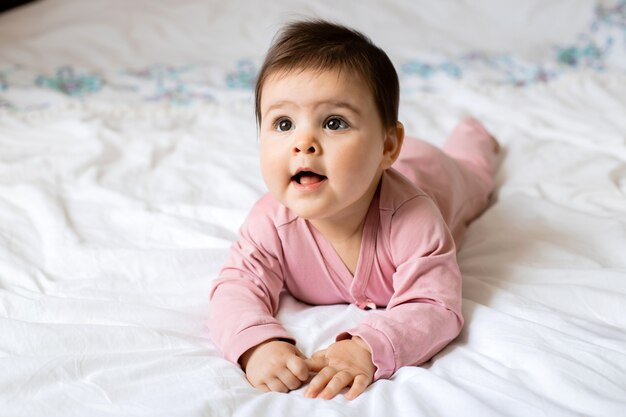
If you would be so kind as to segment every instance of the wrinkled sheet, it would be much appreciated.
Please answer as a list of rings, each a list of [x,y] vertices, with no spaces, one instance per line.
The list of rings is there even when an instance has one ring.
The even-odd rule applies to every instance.
[[[0,15],[0,416],[347,416],[626,416],[626,2],[556,1],[412,2],[313,2],[280,0],[275,2],[46,0]],[[222,359],[206,330],[210,287],[249,208],[265,191],[259,171],[251,82],[274,33],[283,21],[306,16],[328,17],[362,30],[391,55],[402,82],[401,117],[409,133],[439,145],[459,118],[469,114],[481,120],[503,144],[506,156],[497,175],[498,191],[495,203],[470,227],[458,256],[463,275],[464,329],[460,336],[425,366],[403,368],[389,380],[378,381],[355,401],[304,399],[303,388],[287,394],[263,394],[250,387],[240,369]],[[279,316],[307,355],[330,344],[336,334],[369,313],[350,305],[308,306],[284,295]]]

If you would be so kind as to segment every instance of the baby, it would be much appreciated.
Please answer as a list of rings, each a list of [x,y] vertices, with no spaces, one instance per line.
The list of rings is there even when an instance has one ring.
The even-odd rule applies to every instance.
[[[493,173],[499,145],[475,119],[465,119],[453,130],[442,150],[417,139],[404,139],[404,126],[398,121],[399,85],[397,74],[387,55],[357,31],[324,21],[305,21],[289,24],[281,31],[268,52],[256,84],[256,115],[259,128],[261,171],[269,192],[254,205],[231,249],[230,257],[211,289],[209,333],[227,359],[239,364],[253,386],[265,391],[287,392],[299,388],[313,374],[304,396],[330,399],[349,386],[345,398],[356,398],[375,380],[390,377],[402,366],[423,364],[457,336],[463,325],[461,309],[461,279],[455,251],[469,222],[484,211],[493,188]],[[315,305],[353,303],[360,308],[374,310],[359,324],[336,335],[336,342],[308,358],[296,347],[296,342],[275,317],[279,308],[279,294],[284,290],[303,302]]]

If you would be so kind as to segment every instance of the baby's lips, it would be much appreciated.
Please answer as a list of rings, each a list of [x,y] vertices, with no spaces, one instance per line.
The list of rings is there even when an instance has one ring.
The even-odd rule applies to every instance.
[[[301,175],[298,182],[303,185],[309,185],[318,183],[326,179],[326,177],[318,175],[319,174],[315,174],[311,175]]]
[[[318,183],[328,178],[324,175],[320,174],[308,168],[299,168],[296,172],[291,178],[291,180],[304,185]]]
[[[293,175],[294,176],[295,176],[303,172],[309,172],[315,174],[320,175],[322,174],[319,174],[313,169],[309,167],[300,167],[298,168],[297,168]]]

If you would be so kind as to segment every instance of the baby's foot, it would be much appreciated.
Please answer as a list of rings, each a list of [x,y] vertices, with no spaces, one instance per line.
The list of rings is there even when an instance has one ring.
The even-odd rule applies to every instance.
[[[473,131],[480,134],[487,136],[490,140],[492,144],[494,154],[498,154],[501,149],[499,142],[491,135],[481,123],[472,117],[467,117],[460,122],[457,128],[459,128],[468,131]]]
[[[499,154],[501,149],[501,147],[498,141],[491,135],[489,135],[489,139],[490,138],[492,142],[493,148],[495,154]]]

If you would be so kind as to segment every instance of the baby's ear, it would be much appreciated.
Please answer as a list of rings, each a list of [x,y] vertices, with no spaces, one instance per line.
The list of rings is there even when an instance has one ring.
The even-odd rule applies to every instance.
[[[382,166],[384,170],[391,167],[398,157],[401,150],[404,138],[404,127],[402,123],[398,121],[395,125],[387,129],[384,141],[384,149]]]

